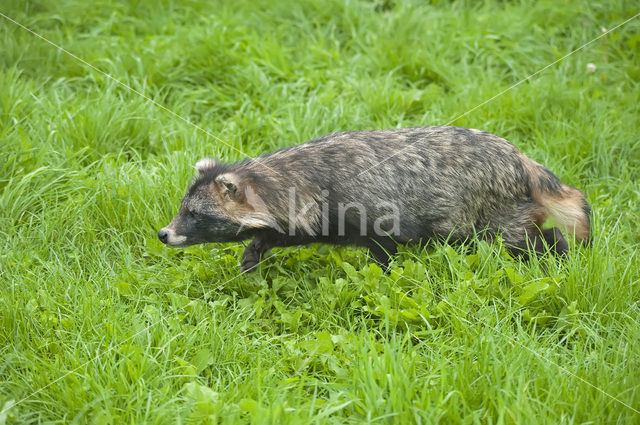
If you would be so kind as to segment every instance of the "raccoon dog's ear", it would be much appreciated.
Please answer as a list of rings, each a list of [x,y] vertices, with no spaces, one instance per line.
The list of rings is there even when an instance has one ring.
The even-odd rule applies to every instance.
[[[198,161],[195,165],[196,170],[201,174],[214,167],[217,163],[215,159],[209,158],[203,158]]]
[[[216,177],[215,182],[219,184],[223,187],[225,192],[233,196],[237,195],[238,187],[237,189],[238,182],[237,176],[230,174],[221,174]]]

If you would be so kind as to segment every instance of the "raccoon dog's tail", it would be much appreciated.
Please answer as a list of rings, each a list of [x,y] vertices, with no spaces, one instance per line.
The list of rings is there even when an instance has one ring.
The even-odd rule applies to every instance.
[[[552,173],[543,166],[528,158],[523,156],[523,163],[529,175],[532,200],[542,206],[557,224],[569,235],[573,235],[576,239],[584,244],[590,244],[590,207],[581,191],[563,183]]]

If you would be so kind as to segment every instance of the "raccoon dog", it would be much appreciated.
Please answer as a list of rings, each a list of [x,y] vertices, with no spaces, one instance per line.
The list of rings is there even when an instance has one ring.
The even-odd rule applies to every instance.
[[[558,227],[542,229],[543,222],[550,216],[565,233],[587,243],[590,236],[590,209],[581,191],[563,183],[546,168],[525,156],[506,140],[487,132],[459,127],[439,126],[371,131],[350,131],[330,134],[305,143],[236,163],[224,163],[211,159],[200,160],[196,165],[197,175],[184,197],[178,215],[157,234],[163,243],[173,246],[182,246],[210,242],[228,242],[252,239],[242,256],[241,271],[253,270],[264,253],[272,247],[306,244],[316,242],[353,245],[367,247],[375,260],[385,268],[398,245],[435,239],[464,242],[478,233],[482,237],[501,236],[505,244],[514,254],[526,257],[531,250],[542,252],[548,247],[555,253],[565,254],[568,249],[567,241]]]

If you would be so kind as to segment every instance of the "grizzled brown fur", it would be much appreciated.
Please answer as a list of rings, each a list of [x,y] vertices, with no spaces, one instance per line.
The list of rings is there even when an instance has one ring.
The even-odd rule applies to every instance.
[[[199,173],[183,200],[179,214],[158,234],[163,242],[176,246],[207,242],[227,242],[253,238],[243,255],[242,270],[249,270],[255,267],[264,253],[272,247],[320,242],[366,246],[380,264],[385,265],[396,251],[396,244],[424,241],[430,239],[467,240],[479,231],[486,236],[500,235],[513,252],[525,255],[528,248],[543,252],[546,245],[563,254],[569,246],[558,228],[541,230],[543,222],[550,216],[566,231],[581,241],[588,241],[590,232],[589,207],[580,191],[562,183],[547,169],[525,156],[506,140],[484,131],[457,127],[438,126],[372,131],[349,131],[327,135],[308,142],[233,164],[225,164],[206,159],[197,164]],[[374,226],[374,219],[389,216],[390,204],[400,216],[396,225],[384,219]]]

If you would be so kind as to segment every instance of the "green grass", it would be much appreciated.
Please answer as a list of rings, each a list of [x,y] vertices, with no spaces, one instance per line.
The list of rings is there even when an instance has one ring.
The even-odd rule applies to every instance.
[[[0,11],[219,137],[223,144],[0,17],[0,410],[1,423],[255,423],[423,423],[472,424],[638,423],[640,406],[640,72],[640,17],[455,122],[505,136],[529,156],[549,167],[565,182],[584,190],[593,208],[593,247],[574,247],[565,263],[544,256],[523,264],[508,257],[498,243],[459,247],[402,248],[388,276],[367,261],[363,250],[316,246],[275,250],[254,275],[238,276],[242,244],[213,244],[178,250],[162,247],[154,233],[174,216],[198,158],[211,155],[230,161],[297,143],[337,130],[444,124],[640,11],[634,1],[451,2],[322,0],[293,1],[37,1],[5,0]]]

